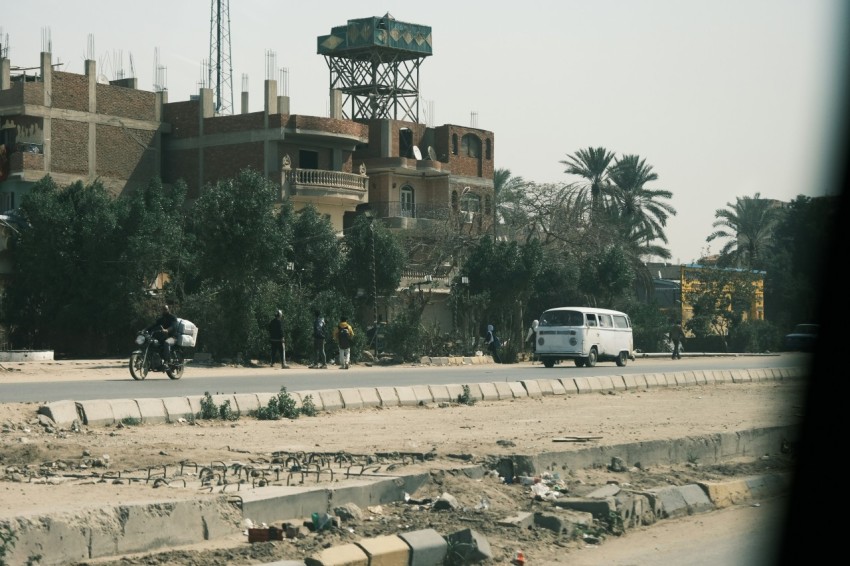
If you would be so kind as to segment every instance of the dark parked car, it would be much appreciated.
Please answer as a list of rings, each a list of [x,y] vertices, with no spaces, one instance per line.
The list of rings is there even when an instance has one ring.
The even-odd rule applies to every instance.
[[[813,352],[819,329],[819,324],[797,324],[791,333],[787,334],[784,338],[784,351],[792,351]]]

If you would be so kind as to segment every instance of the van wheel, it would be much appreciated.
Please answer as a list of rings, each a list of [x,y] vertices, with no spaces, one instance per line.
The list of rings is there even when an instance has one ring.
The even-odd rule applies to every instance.
[[[617,366],[622,367],[626,366],[628,358],[627,352],[623,351],[621,352],[620,352],[616,359],[616,362]]]
[[[598,359],[598,354],[596,348],[592,348],[589,353],[587,357],[585,362],[587,367],[595,367]]]
[[[554,367],[555,363],[555,362],[554,358],[549,358],[547,357],[542,359],[543,364],[546,368],[550,368]]]
[[[582,358],[578,358],[574,359],[574,362],[577,367],[584,367],[585,363],[585,360]]]

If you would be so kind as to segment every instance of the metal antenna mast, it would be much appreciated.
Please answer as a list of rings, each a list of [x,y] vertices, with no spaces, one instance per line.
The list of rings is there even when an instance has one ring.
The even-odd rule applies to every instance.
[[[229,0],[211,0],[210,46],[208,83],[214,94],[215,115],[228,115],[233,113],[233,97],[231,51],[229,5]]]

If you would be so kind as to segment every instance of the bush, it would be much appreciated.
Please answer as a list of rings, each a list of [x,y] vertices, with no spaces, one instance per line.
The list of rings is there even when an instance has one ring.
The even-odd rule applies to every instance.
[[[257,418],[261,420],[278,420],[282,418],[296,419],[300,414],[296,406],[296,402],[287,392],[285,387],[281,387],[280,391],[277,395],[270,399],[266,407],[261,407],[257,412]]]
[[[749,353],[764,352],[775,352],[781,350],[782,336],[779,330],[773,323],[763,320],[745,321],[733,328],[729,335],[729,349],[733,352]]]

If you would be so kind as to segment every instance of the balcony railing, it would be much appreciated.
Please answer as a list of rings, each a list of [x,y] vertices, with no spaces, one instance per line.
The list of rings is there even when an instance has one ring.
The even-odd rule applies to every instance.
[[[444,205],[428,204],[406,203],[399,201],[386,201],[382,202],[370,202],[370,207],[378,217],[401,217],[431,219],[442,220],[449,218],[451,214],[451,207]]]
[[[365,194],[368,189],[368,176],[338,171],[307,169],[292,169],[284,172],[284,182],[295,189],[328,189],[359,194]]]

